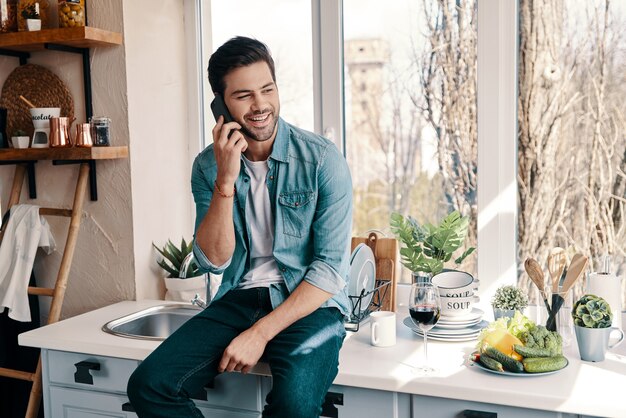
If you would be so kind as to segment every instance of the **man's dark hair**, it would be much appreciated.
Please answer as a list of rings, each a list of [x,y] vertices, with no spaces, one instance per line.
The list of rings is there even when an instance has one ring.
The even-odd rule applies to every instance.
[[[266,45],[258,40],[240,36],[230,39],[216,50],[209,59],[208,70],[208,78],[213,92],[223,96],[225,88],[224,78],[228,73],[234,69],[251,65],[261,61],[266,62],[271,72],[273,81],[276,82],[274,62]]]

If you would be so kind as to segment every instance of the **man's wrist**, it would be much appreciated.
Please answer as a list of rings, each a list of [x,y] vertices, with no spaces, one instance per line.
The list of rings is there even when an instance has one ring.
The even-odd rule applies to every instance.
[[[261,339],[266,343],[267,343],[275,336],[271,334],[271,330],[267,329],[265,325],[265,322],[262,317],[262,319],[256,322],[250,329],[253,332]]]
[[[224,198],[231,198],[235,195],[236,189],[234,185],[230,186],[231,187],[225,186],[220,186],[216,180],[214,183],[214,188],[218,195]]]

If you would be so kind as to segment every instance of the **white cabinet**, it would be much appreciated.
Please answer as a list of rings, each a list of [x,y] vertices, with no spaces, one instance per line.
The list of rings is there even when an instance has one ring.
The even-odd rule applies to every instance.
[[[137,417],[126,395],[126,388],[129,377],[138,365],[139,361],[117,358],[43,349],[42,354],[44,406],[46,418],[82,418],[101,417],[132,418]],[[213,418],[260,418],[265,396],[269,386],[269,377],[231,373],[219,375],[194,401],[205,416]]]
[[[375,418],[410,418],[410,403],[411,399],[409,394],[343,386],[333,385],[330,389],[322,416],[330,418],[353,418],[357,417],[364,418],[370,417]],[[334,407],[329,405],[332,401],[336,402]]]
[[[412,395],[412,407],[413,411],[412,418],[572,418],[578,415],[564,414],[562,413],[492,404],[426,396],[416,395]]]
[[[125,396],[98,392],[52,386],[49,391],[50,399],[50,413],[46,413],[46,417],[73,418],[111,417],[120,418],[136,418],[137,416],[129,406],[128,400]]]

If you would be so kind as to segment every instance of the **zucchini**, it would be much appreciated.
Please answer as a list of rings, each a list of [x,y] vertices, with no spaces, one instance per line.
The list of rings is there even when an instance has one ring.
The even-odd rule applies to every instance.
[[[548,357],[552,357],[552,353],[550,349],[543,348],[537,347],[529,347],[515,344],[517,345],[513,345],[515,351],[523,357],[526,358]]]
[[[561,369],[565,367],[568,363],[567,359],[564,356],[560,355],[558,356],[548,357],[526,358],[523,361],[524,370],[529,373],[538,373],[556,371]]]
[[[483,354],[485,354],[501,363],[504,368],[509,371],[515,373],[523,373],[524,367],[522,363],[492,347],[487,347]]]
[[[483,365],[489,369],[497,371],[502,372],[504,371],[503,366],[501,363],[485,354],[481,354],[479,358],[479,362]]]

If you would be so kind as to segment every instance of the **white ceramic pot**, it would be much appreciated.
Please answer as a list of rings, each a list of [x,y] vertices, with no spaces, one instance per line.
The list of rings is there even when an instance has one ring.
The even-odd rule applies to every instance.
[[[624,338],[624,334],[622,330],[616,327],[600,328],[587,328],[575,325],[575,332],[581,359],[585,361],[596,362],[604,361],[607,350],[615,347],[621,343]],[[617,334],[617,339],[610,342],[610,336],[615,333]]]
[[[494,307],[493,309],[494,313],[494,319],[496,320],[503,317],[512,318],[513,318],[516,311],[516,310],[503,309]]]
[[[36,31],[41,30],[41,20],[39,19],[26,19],[26,26],[28,31]]]
[[[172,301],[178,301],[190,303],[197,293],[203,301],[207,301],[207,295],[208,283],[207,274],[203,274],[203,275],[195,277],[181,279],[179,278],[165,278],[164,280],[166,289],[165,300]]]
[[[30,145],[30,137],[28,136],[14,136],[12,137],[11,138],[11,142],[14,148],[24,149],[29,147]]]

